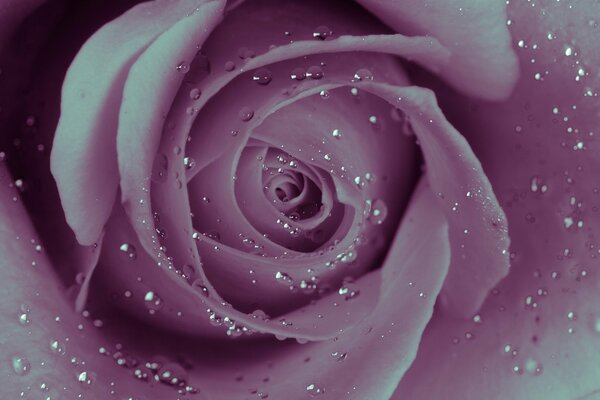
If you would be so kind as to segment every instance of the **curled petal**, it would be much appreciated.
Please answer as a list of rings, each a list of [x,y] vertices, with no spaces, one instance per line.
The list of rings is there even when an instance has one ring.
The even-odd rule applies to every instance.
[[[116,140],[119,111],[118,105],[122,99],[124,85],[132,65],[146,48],[162,33],[201,4],[202,0],[182,0],[178,1],[154,1],[140,4],[98,30],[84,45],[69,68],[63,85],[60,118],[53,142],[51,157],[51,169],[58,187],[66,219],[81,244],[90,245],[97,241],[110,214],[116,196],[119,179],[117,163]]]
[[[518,64],[516,56],[511,47],[510,37],[506,24],[506,6],[504,2],[493,0],[470,2],[459,0],[356,0],[399,32],[422,35],[426,34],[435,37],[451,51],[450,64],[439,74],[457,89],[468,94],[490,100],[503,100],[509,96],[518,78]]]

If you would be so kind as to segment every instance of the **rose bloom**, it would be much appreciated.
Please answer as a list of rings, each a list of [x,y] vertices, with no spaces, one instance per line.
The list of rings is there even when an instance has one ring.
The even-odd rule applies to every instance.
[[[0,193],[1,399],[422,399],[594,399],[600,394],[599,231],[598,84],[600,3],[591,1],[311,0],[197,0],[113,1],[7,0],[0,3]]]

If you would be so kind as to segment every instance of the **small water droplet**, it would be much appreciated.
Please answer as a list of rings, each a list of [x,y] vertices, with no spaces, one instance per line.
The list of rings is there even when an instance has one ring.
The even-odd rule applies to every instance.
[[[362,69],[357,70],[354,75],[352,79],[352,82],[356,82],[369,80],[373,80],[373,74],[369,69],[365,68],[360,68]]]
[[[224,69],[229,72],[234,70],[235,68],[235,63],[231,61],[227,61],[224,65]]]
[[[134,261],[137,257],[137,252],[135,246],[132,245],[128,243],[124,243],[120,245],[119,250],[128,258]]]
[[[239,111],[238,115],[241,120],[245,122],[249,121],[253,118],[254,114],[254,111],[248,107],[244,107]]]
[[[52,339],[50,342],[50,347],[51,351],[57,354],[63,355],[67,352],[66,351],[64,344],[60,342],[60,341],[56,339]]]
[[[85,387],[92,385],[95,381],[96,377],[96,374],[92,372],[84,371],[77,375],[77,379],[80,384],[81,385]]]
[[[266,85],[270,83],[272,79],[272,74],[270,70],[266,68],[258,68],[254,73],[252,77],[252,80],[260,85]]]
[[[290,74],[290,78],[297,81],[301,81],[305,79],[306,77],[306,73],[304,69],[305,68],[299,67],[295,68],[294,68]]]
[[[198,88],[195,88],[191,89],[189,94],[190,98],[190,99],[194,100],[198,100],[201,96],[201,92]]]
[[[28,375],[31,369],[31,365],[27,358],[15,356],[16,357],[13,357],[11,361],[13,370],[17,375],[22,376]]]
[[[341,130],[340,130],[336,128],[336,129],[333,130],[331,134],[334,138],[339,139],[341,139],[342,135],[342,134]]]
[[[323,25],[321,25],[317,27],[313,30],[312,37],[320,40],[325,40],[333,35],[333,31],[327,26]]]
[[[306,77],[317,80],[321,79],[325,76],[324,75],[323,69],[319,66],[311,66],[307,69],[306,73]]]
[[[183,74],[187,74],[189,72],[190,68],[189,64],[185,62],[181,62],[177,67],[177,71]]]
[[[360,294],[360,291],[357,285],[353,283],[346,283],[345,285],[339,288],[338,293],[341,297],[342,295],[346,301],[354,299]]]
[[[188,170],[192,169],[195,165],[196,164],[194,159],[190,157],[184,157],[183,159],[183,163],[186,170]]]
[[[385,220],[388,214],[388,210],[386,205],[383,201],[379,199],[375,199],[372,203],[370,212],[367,220],[373,224],[377,225],[382,224]]]
[[[209,294],[209,289],[206,287],[204,282],[200,279],[196,279],[193,283],[192,281],[192,286],[197,292],[201,294],[205,297],[208,297],[210,293]]]
[[[313,383],[306,385],[306,390],[308,394],[312,397],[314,397],[319,396],[324,394],[324,390],[320,387]]]
[[[286,273],[278,271],[275,274],[275,279],[280,283],[287,285],[291,285],[293,282],[292,278]]]
[[[144,299],[144,303],[146,307],[150,312],[152,314],[159,310],[163,307],[163,303],[161,298],[154,292],[153,291],[149,291],[145,294]]]

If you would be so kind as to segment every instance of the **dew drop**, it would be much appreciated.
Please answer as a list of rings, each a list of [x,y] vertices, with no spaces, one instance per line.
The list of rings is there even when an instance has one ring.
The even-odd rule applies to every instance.
[[[321,40],[325,40],[329,38],[333,35],[333,31],[327,26],[323,25],[319,25],[321,26],[316,27],[313,32],[312,34],[313,38]]]
[[[360,294],[360,291],[357,285],[353,283],[346,283],[345,285],[339,288],[338,293],[341,297],[342,295],[346,301],[354,299]]]
[[[241,120],[245,122],[249,121],[253,118],[254,114],[254,111],[248,107],[244,106],[239,112],[238,115]]]
[[[124,243],[120,245],[119,249],[127,258],[131,260],[135,260],[137,257],[137,252],[135,246],[132,245],[128,243]]]
[[[337,139],[341,139],[342,135],[342,131],[336,128],[331,133],[332,136]]]
[[[11,361],[13,370],[17,375],[22,376],[28,375],[31,369],[31,365],[27,358],[15,356],[16,357],[13,357]]]
[[[199,99],[201,95],[201,91],[197,88],[193,88],[192,90],[191,88],[189,95],[191,100],[197,100]]]
[[[386,205],[383,201],[379,199],[375,199],[372,203],[370,213],[367,219],[373,224],[377,225],[382,224],[385,220],[388,214],[388,210]]]
[[[163,305],[162,299],[156,293],[152,291],[148,291],[144,296],[144,303],[146,307],[150,312],[152,314],[161,309]]]
[[[92,372],[84,371],[77,375],[77,379],[80,384],[81,385],[85,387],[91,386],[95,381],[96,377],[96,374]]]
[[[324,75],[323,69],[319,66],[311,66],[307,69],[306,73],[306,77],[317,80],[321,79],[325,76]]]
[[[64,346],[60,341],[56,339],[52,339],[50,342],[50,347],[51,351],[57,354],[63,355],[67,352]]]
[[[373,80],[373,75],[371,71],[369,69],[365,68],[360,68],[362,69],[357,70],[354,75],[352,79],[352,82],[356,82],[368,80]]]
[[[325,393],[324,390],[315,384],[313,383],[306,385],[306,390],[308,394],[312,397],[314,397],[322,395]]]
[[[163,154],[159,154],[154,160],[153,164],[152,173],[152,180],[160,183],[165,182],[167,178],[168,164],[168,160],[167,156]]]
[[[186,170],[188,170],[192,169],[195,165],[196,164],[194,159],[190,157],[184,157],[183,159],[183,163]]]
[[[266,85],[270,83],[272,79],[272,74],[270,70],[266,68],[258,68],[254,73],[252,77],[252,80],[260,85]]]
[[[227,61],[224,65],[224,69],[229,72],[234,70],[235,68],[235,63],[231,61]]]
[[[189,64],[185,62],[181,62],[177,67],[177,71],[183,74],[187,74],[189,72],[190,68]]]
[[[196,291],[197,292],[201,294],[205,297],[209,297],[209,290],[201,279],[197,279],[192,282],[192,286]]]
[[[287,285],[291,285],[293,282],[292,278],[286,273],[278,271],[275,274],[275,279],[280,283]]]
[[[306,73],[304,69],[300,67],[296,67],[298,68],[294,68],[290,74],[290,78],[297,81],[301,81],[305,79],[306,77]]]

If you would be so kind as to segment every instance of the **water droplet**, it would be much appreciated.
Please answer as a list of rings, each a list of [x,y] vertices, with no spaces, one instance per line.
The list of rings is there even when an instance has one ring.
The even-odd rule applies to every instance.
[[[372,203],[370,212],[368,217],[368,221],[376,225],[382,224],[385,220],[388,214],[388,210],[386,205],[383,201],[379,199],[375,199]]]
[[[192,281],[192,286],[197,292],[201,294],[205,297],[208,297],[210,293],[209,294],[209,289],[206,287],[204,282],[200,279],[196,279],[193,283]]]
[[[165,154],[160,154],[156,156],[153,163],[152,174],[152,180],[160,183],[165,182],[167,178],[168,164],[168,159]]]
[[[245,122],[249,121],[253,118],[254,114],[254,111],[248,107],[244,107],[239,111],[238,115],[241,120]]]
[[[52,339],[50,342],[50,347],[51,351],[57,354],[63,355],[67,352],[66,351],[64,344],[60,342],[60,341],[56,339]]]
[[[92,385],[95,381],[96,377],[96,374],[92,372],[84,371],[77,375],[77,379],[80,384],[81,385],[85,387]]]
[[[319,93],[320,98],[325,100],[328,99],[329,99],[330,95],[329,91],[325,90],[321,90]]]
[[[324,394],[324,390],[315,384],[313,383],[306,385],[306,390],[308,394],[312,397],[314,397],[319,396]]]
[[[135,246],[132,245],[128,243],[124,243],[120,245],[119,250],[128,258],[134,261],[137,257],[137,252]]]
[[[258,83],[260,85],[266,85],[270,83],[272,79],[272,74],[270,70],[266,68],[258,68],[254,73],[252,78],[254,82]]]
[[[534,375],[541,375],[543,371],[543,369],[542,364],[532,359],[528,359],[525,363],[524,368],[527,373]]]
[[[360,293],[360,291],[357,285],[353,283],[346,283],[345,285],[339,288],[338,293],[341,297],[342,295],[346,301],[351,300],[357,297]]]
[[[187,74],[189,72],[190,68],[189,64],[185,62],[181,62],[177,67],[177,71],[183,74]]]
[[[191,89],[189,94],[190,98],[190,99],[194,100],[198,100],[199,99],[201,95],[201,91],[197,88],[192,88],[194,89]]]
[[[176,363],[170,362],[161,366],[157,372],[158,379],[161,383],[173,386],[184,386],[187,378],[187,373],[185,369],[180,365]]]
[[[224,69],[229,72],[229,71],[233,71],[235,68],[235,63],[231,61],[227,61],[224,65]]]
[[[297,81],[301,81],[305,79],[306,77],[306,73],[304,69],[300,67],[298,67],[293,69],[290,75],[290,78]]]
[[[16,357],[13,357],[11,361],[14,372],[18,375],[23,376],[27,375],[30,371],[31,369],[31,365],[27,358],[15,356]]]
[[[336,351],[331,353],[331,356],[335,358],[337,362],[344,361],[347,357],[347,352]]]
[[[337,139],[341,139],[342,135],[342,131],[336,128],[331,133],[332,136]]]
[[[239,48],[237,53],[239,58],[244,60],[250,58],[254,58],[256,54],[255,51],[249,48],[245,47],[240,47],[242,48]]]
[[[159,310],[163,307],[163,303],[161,298],[154,292],[153,291],[149,291],[145,294],[144,299],[144,303],[146,307],[150,312],[152,314]]]
[[[356,82],[368,80],[373,80],[373,75],[371,71],[369,69],[365,68],[360,68],[362,69],[357,70],[354,75],[352,79],[352,82]]]
[[[306,77],[317,80],[322,79],[324,75],[323,69],[319,66],[311,66],[307,69],[306,73]]]
[[[192,169],[195,165],[196,164],[194,159],[190,157],[184,157],[183,159],[183,163],[186,170],[188,170]]]
[[[333,31],[328,27],[324,25],[321,25],[314,29],[314,30],[312,34],[313,38],[315,38],[321,40],[325,40],[333,35]]]
[[[277,271],[275,274],[275,278],[278,282],[286,285],[290,285],[293,283],[293,279],[286,273]]]

